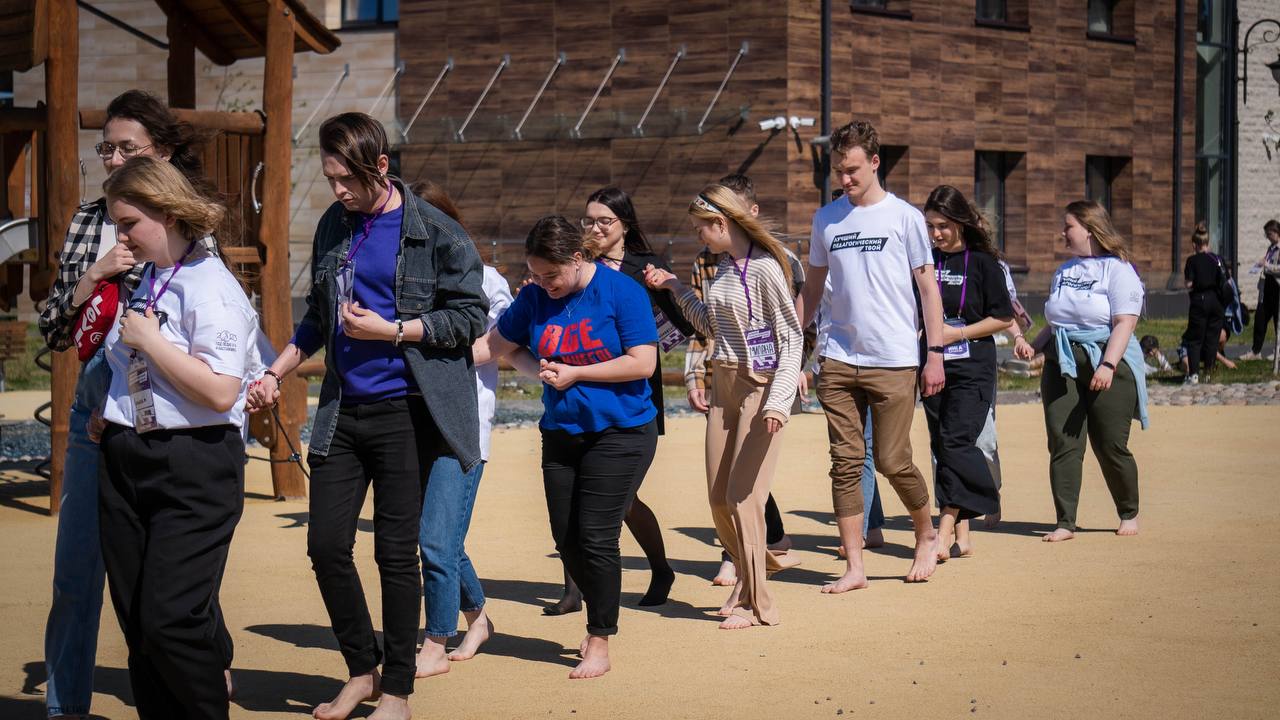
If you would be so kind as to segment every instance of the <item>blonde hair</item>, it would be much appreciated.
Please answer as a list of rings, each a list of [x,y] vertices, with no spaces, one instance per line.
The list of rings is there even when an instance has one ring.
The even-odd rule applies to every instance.
[[[1107,255],[1114,256],[1126,262],[1131,262],[1131,256],[1123,238],[1116,229],[1109,214],[1104,207],[1092,200],[1081,200],[1073,202],[1066,206],[1065,212],[1075,218],[1091,235]]]
[[[737,225],[752,243],[761,247],[779,264],[789,289],[792,283],[791,266],[783,245],[769,230],[765,220],[752,216],[744,198],[729,188],[719,184],[712,184],[705,187],[689,207],[689,214],[702,220],[715,223],[721,220]],[[703,207],[697,200],[703,200],[721,211],[716,212]]]
[[[109,200],[121,199],[150,208],[174,219],[182,235],[189,240],[196,240],[212,233],[218,228],[226,212],[222,205],[197,192],[183,173],[170,162],[147,156],[132,157],[104,181],[103,190]]]
[[[1208,247],[1210,244],[1210,234],[1204,222],[1200,222],[1196,226],[1192,234],[1192,242],[1194,247]]]

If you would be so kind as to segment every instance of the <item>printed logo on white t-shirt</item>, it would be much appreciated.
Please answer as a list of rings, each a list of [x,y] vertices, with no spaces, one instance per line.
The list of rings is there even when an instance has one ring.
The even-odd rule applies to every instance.
[[[829,250],[835,251],[853,248],[865,253],[872,252],[882,252],[889,239],[887,236],[879,237],[861,237],[861,231],[834,236]]]
[[[1060,276],[1058,288],[1066,288],[1078,290],[1091,290],[1098,280],[1087,280],[1080,278],[1064,276]]]
[[[215,342],[216,348],[221,351],[226,351],[235,352],[239,350],[238,336],[230,331],[226,330],[222,330],[216,335]]]

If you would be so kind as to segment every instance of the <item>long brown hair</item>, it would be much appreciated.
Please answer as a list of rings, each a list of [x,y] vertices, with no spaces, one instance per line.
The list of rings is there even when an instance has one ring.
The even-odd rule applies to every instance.
[[[959,189],[949,185],[940,185],[931,192],[924,207],[925,212],[933,211],[961,227],[963,239],[967,248],[979,252],[984,252],[1000,260],[1000,252],[992,240],[989,225],[977,209]]]
[[[1093,200],[1079,200],[1066,205],[1065,212],[1075,218],[1091,235],[1107,255],[1114,256],[1126,262],[1132,262],[1132,258],[1123,238],[1116,229],[1109,214],[1103,206]]]
[[[790,264],[783,245],[768,229],[765,221],[752,216],[742,197],[727,187],[717,184],[712,184],[705,187],[689,207],[690,215],[709,222],[717,223],[722,221],[731,222],[738,226],[751,241],[766,251],[779,264],[789,289],[793,282]],[[698,199],[704,200],[721,212],[716,212],[700,206]]]
[[[212,233],[221,221],[225,213],[224,207],[196,190],[182,172],[169,162],[151,156],[138,156],[128,159],[123,166],[108,176],[102,187],[108,200],[119,199],[145,206],[174,219],[180,232],[186,239],[194,241]]]

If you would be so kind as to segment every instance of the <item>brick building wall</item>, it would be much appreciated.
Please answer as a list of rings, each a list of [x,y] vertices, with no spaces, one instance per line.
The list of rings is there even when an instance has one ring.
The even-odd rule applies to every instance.
[[[1244,105],[1244,96],[1240,97],[1237,104],[1239,140],[1237,156],[1238,168],[1238,229],[1237,236],[1242,294],[1248,303],[1253,304],[1257,298],[1256,276],[1246,274],[1249,267],[1263,255],[1268,244],[1261,227],[1267,220],[1280,218],[1280,156],[1273,145],[1270,159],[1263,144],[1264,136],[1280,136],[1280,92],[1266,64],[1277,60],[1280,43],[1260,44],[1262,34],[1269,26],[1263,26],[1254,32],[1251,43],[1255,44],[1249,54],[1249,103]],[[1244,32],[1256,21],[1265,18],[1280,20],[1280,4],[1273,0],[1239,0],[1237,7],[1242,43]],[[1276,116],[1269,126],[1265,119],[1267,112],[1274,112]]]

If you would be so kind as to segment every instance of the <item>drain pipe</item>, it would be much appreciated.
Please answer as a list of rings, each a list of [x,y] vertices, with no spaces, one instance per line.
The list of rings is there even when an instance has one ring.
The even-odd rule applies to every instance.
[[[1181,257],[1183,168],[1182,164],[1183,146],[1183,99],[1184,77],[1183,65],[1185,20],[1185,4],[1179,0],[1176,12],[1176,40],[1174,44],[1174,55],[1175,67],[1174,80],[1175,86],[1173,112],[1174,122],[1173,151],[1173,203],[1172,236],[1169,280],[1166,287],[1171,290],[1180,289],[1183,285],[1180,270]]]
[[[832,130],[831,123],[831,0],[821,0],[821,87],[820,136],[829,138]],[[820,186],[821,196],[818,204],[820,208],[830,202],[831,181],[830,162],[830,144],[820,148],[821,156],[819,171],[823,174]]]

